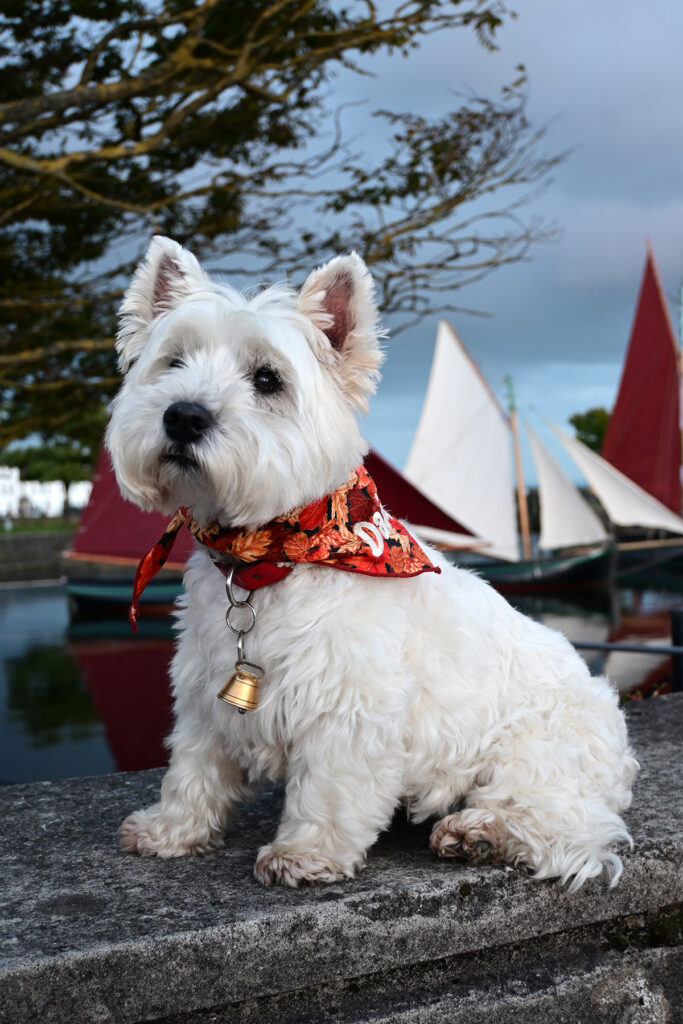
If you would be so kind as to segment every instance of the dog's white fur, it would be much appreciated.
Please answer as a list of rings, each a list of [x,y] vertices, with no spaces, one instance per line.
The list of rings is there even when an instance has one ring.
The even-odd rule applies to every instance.
[[[253,595],[258,623],[248,639],[248,655],[266,669],[257,711],[241,716],[215,696],[235,668],[235,639],[225,626],[225,580],[202,549],[190,559],[179,613],[180,641],[172,669],[176,722],[170,741],[172,755],[158,804],[130,815],[121,827],[123,849],[169,858],[219,847],[230,815],[260,779],[287,779],[286,805],[276,838],[259,851],[254,874],[264,884],[335,880],[354,875],[402,800],[416,822],[437,816],[430,844],[439,854],[527,864],[537,877],[560,876],[573,890],[604,870],[613,885],[623,870],[614,846],[631,840],[619,813],[628,806],[635,771],[616,694],[606,678],[593,678],[564,636],[520,615],[483,581],[430,552],[443,571],[408,579],[374,579],[313,565],[299,566],[284,580]],[[337,258],[311,275],[299,295],[282,285],[248,298],[206,276],[192,255],[169,239],[156,238],[123,303],[118,347],[125,380],[113,407],[107,440],[123,494],[144,508],[172,512],[179,505],[193,505],[198,520],[252,528],[341,486],[367,450],[355,418],[374,390],[381,362],[372,279],[357,255]],[[191,448],[199,468],[192,472],[160,460],[169,445],[161,419],[168,405],[182,400],[202,403],[215,417],[209,433]],[[253,390],[253,372],[264,364],[278,371],[283,391],[268,397]]]

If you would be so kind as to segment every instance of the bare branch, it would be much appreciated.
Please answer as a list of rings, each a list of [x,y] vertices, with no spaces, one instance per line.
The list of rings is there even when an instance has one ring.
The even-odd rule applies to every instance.
[[[17,55],[16,93],[0,75],[0,370],[0,444],[24,428],[44,434],[86,428],[75,393],[108,397],[117,385],[111,336],[115,304],[153,230],[172,235],[212,263],[259,279],[303,274],[326,257],[355,247],[372,267],[384,313],[395,314],[397,330],[436,309],[463,308],[453,300],[454,291],[509,262],[525,258],[549,229],[528,220],[523,204],[555,164],[537,153],[543,133],[531,132],[525,117],[522,77],[496,102],[467,97],[449,117],[431,120],[388,111],[376,125],[393,140],[389,155],[370,167],[363,146],[344,136],[342,107],[331,120],[324,104],[330,78],[341,67],[369,76],[372,55],[383,50],[406,54],[431,32],[468,27],[489,47],[507,8],[503,0],[396,0],[392,6],[364,0],[346,6],[321,0],[256,0],[231,4],[217,0],[135,0],[135,16],[104,22],[84,11],[50,30],[48,3],[28,0],[41,14],[13,46],[15,20],[0,12],[3,46]]]
[[[58,342],[42,348],[22,351],[8,355],[0,356],[0,367],[7,365],[12,366],[34,362],[43,362],[51,357],[69,352],[104,351],[111,352],[113,345],[113,338],[103,340],[85,339]]]

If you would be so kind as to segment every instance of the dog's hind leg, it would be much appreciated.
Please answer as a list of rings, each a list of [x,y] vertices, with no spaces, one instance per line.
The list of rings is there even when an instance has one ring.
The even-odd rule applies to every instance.
[[[440,857],[453,858],[475,864],[500,864],[506,860],[508,841],[507,829],[500,816],[491,811],[477,808],[467,808],[461,811],[446,816],[435,824],[431,832],[429,848]]]
[[[125,819],[119,830],[121,848],[126,852],[136,852],[144,856],[156,855],[165,858],[205,853],[222,845],[224,829],[234,809],[249,793],[238,765],[227,755],[221,735],[207,736],[205,722],[192,724],[184,717],[181,729],[177,725],[171,738],[172,752],[170,767],[163,780],[160,801],[146,809],[134,812]]]
[[[604,870],[611,885],[616,884],[622,872],[621,860],[613,850],[619,844],[631,842],[627,829],[618,814],[599,799],[574,796],[574,802],[564,801],[565,812],[557,814],[550,798],[542,812],[525,801],[512,801],[497,805],[491,801],[482,801],[484,806],[469,806],[438,821],[432,831],[429,848],[439,856],[458,859],[474,864],[500,864],[525,865],[538,878],[557,877],[569,885],[569,892],[575,891],[589,878],[599,876]]]
[[[559,876],[564,873],[560,865],[567,855],[560,855],[561,829],[555,837],[544,835],[532,810],[511,801],[499,806],[490,801],[485,801],[485,806],[470,806],[444,817],[434,825],[430,838],[429,848],[441,858],[450,858],[472,864],[500,865],[506,863],[513,865],[525,865],[539,877]],[[603,868],[596,860],[594,873],[599,873]]]

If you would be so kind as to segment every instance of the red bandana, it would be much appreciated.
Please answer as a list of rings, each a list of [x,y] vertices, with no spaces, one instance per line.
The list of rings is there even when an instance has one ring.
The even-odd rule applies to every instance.
[[[138,600],[146,585],[165,563],[180,528],[185,525],[201,544],[224,556],[224,567],[243,563],[233,580],[241,587],[252,590],[277,581],[289,573],[293,564],[307,562],[376,577],[412,577],[428,571],[440,573],[402,524],[382,509],[373,480],[362,465],[351,473],[348,483],[323,498],[250,531],[215,524],[204,529],[196,523],[189,510],[181,507],[169,524],[164,534],[139,564],[135,579],[129,618],[135,630],[139,613]]]

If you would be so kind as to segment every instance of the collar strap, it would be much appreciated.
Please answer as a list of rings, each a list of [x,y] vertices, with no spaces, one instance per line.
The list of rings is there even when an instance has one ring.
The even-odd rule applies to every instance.
[[[291,573],[292,567],[263,561],[252,565],[246,565],[234,574],[233,583],[245,590],[252,591],[278,582]],[[230,568],[227,564],[223,564],[218,561],[213,561],[216,568],[227,577]]]
[[[129,617],[135,630],[139,613],[139,597],[147,584],[165,563],[179,530],[185,525],[201,545],[216,553],[218,561],[241,565],[234,582],[250,590],[276,582],[289,573],[293,565],[306,562],[375,577],[409,578],[427,572],[440,572],[400,521],[387,513],[381,506],[374,482],[362,464],[351,473],[346,484],[320,499],[273,520],[261,527],[249,530],[212,524],[204,527],[193,518],[191,510],[180,508],[161,538],[141,561],[136,574]]]

